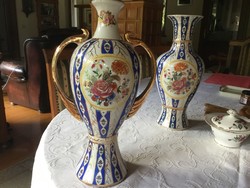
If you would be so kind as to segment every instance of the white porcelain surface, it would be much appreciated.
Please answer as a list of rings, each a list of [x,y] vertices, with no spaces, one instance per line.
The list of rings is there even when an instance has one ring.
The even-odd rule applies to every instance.
[[[230,110],[229,113],[215,113],[207,114],[205,117],[205,121],[210,125],[214,135],[216,142],[220,144],[221,145],[228,147],[240,147],[240,146],[244,140],[246,140],[250,133],[249,126],[244,120],[239,119],[234,116],[236,116],[232,110]]]
[[[188,122],[186,114],[186,110],[200,82],[201,77],[204,71],[204,66],[203,61],[193,48],[192,42],[193,30],[195,26],[202,18],[202,16],[194,15],[169,15],[170,20],[172,21],[173,27],[173,41],[170,49],[166,52],[161,55],[157,58],[157,62],[156,83],[158,87],[158,91],[161,99],[162,110],[157,119],[158,124],[164,127],[181,130],[189,127]]]
[[[249,131],[250,129],[250,124],[245,121],[247,118],[240,116],[239,116],[235,110],[230,109],[230,110],[227,111],[227,114],[212,117],[212,121],[214,125],[215,125],[223,130],[230,132],[242,132]]]
[[[98,24],[94,36],[90,39],[78,45],[71,58],[70,67],[70,78],[72,91],[78,111],[83,121],[82,125],[87,127],[89,135],[89,142],[86,146],[80,161],[77,167],[76,175],[80,181],[88,185],[103,186],[111,186],[119,183],[125,179],[127,172],[125,164],[120,153],[117,141],[118,130],[126,119],[135,101],[140,75],[140,66],[139,57],[132,44],[121,40],[120,34],[118,28],[118,13],[125,3],[117,0],[95,0],[91,2],[96,9],[98,14]]]
[[[75,106],[65,97],[63,101],[68,110],[75,116],[75,112],[70,111],[76,108],[82,120],[82,125],[87,127],[89,141],[84,150],[80,148],[84,154],[82,156],[78,165],[76,175],[80,181],[89,185],[103,187],[107,187],[118,184],[126,178],[127,172],[126,166],[120,152],[117,140],[118,132],[121,126],[126,119],[135,114],[142,104],[153,85],[155,77],[155,60],[151,51],[146,44],[139,40],[134,38],[131,34],[125,33],[125,40],[122,39],[118,27],[118,15],[120,10],[124,4],[121,0],[93,0],[92,3],[97,12],[98,22],[96,30],[92,38],[82,41],[81,36],[73,36],[62,42],[57,48],[52,60],[52,72],[53,78],[57,86],[60,85],[57,78],[56,65],[58,61],[58,57],[68,43],[75,43],[78,45],[71,56],[70,67],[69,73],[72,92]],[[152,77],[144,91],[140,96],[136,97],[141,73],[140,57],[134,48],[139,47],[143,47],[149,56],[152,69]],[[59,93],[65,93],[62,89],[58,87]],[[89,36],[86,30],[84,36]]]

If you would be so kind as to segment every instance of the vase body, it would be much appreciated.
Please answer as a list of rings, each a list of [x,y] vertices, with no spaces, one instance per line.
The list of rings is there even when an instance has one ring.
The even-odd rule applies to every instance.
[[[170,50],[158,57],[157,62],[156,82],[162,105],[162,110],[160,115],[157,121],[159,125],[170,128],[177,129],[184,129],[188,127],[188,122],[186,112],[188,105],[196,91],[203,73],[204,71],[204,65],[202,60],[197,53],[193,50],[192,41],[192,36],[194,27],[202,18],[202,16],[190,15],[170,15],[168,16],[171,21],[173,25],[173,41]]]
[[[61,43],[54,54],[52,61],[52,75],[56,86],[67,108],[73,116],[75,111],[79,116],[86,126],[89,134],[89,140],[85,152],[81,158],[77,168],[76,174],[79,180],[89,185],[106,186],[111,186],[119,183],[126,177],[127,171],[119,150],[117,138],[118,136],[118,131],[124,120],[130,116],[132,109],[137,110],[137,97],[136,97],[140,75],[140,68],[138,55],[134,49],[135,45],[131,45],[131,39],[125,37],[129,42],[123,41],[119,33],[117,22],[118,13],[123,6],[123,2],[116,0],[93,0],[92,3],[96,9],[98,14],[98,24],[95,32],[92,38],[85,41],[80,40],[78,36],[74,36],[70,37]],[[70,66],[70,80],[74,101],[70,101],[63,94],[63,90],[60,88],[56,72],[56,66],[59,55],[65,46],[73,42],[78,44],[71,57]],[[155,79],[155,73],[153,79],[146,89],[144,93],[143,99],[152,87]],[[139,42],[138,45],[143,45]],[[70,110],[71,108],[76,110]]]

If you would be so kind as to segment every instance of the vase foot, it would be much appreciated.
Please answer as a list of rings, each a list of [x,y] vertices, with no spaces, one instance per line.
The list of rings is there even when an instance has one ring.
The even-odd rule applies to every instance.
[[[161,126],[175,130],[184,130],[188,128],[188,120],[186,116],[186,114],[184,110],[178,110],[163,108],[161,113],[159,117],[158,118],[157,123]]]
[[[120,183],[126,177],[127,171],[119,150],[117,140],[117,136],[118,135],[106,138],[100,138],[89,136],[89,140],[88,147],[78,166],[77,177],[84,183],[90,185],[96,185],[104,187],[114,185]]]

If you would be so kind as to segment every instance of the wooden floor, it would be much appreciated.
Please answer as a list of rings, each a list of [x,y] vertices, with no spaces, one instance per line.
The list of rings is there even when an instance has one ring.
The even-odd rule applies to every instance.
[[[13,139],[13,143],[9,148],[5,149],[0,152],[0,170],[4,169],[34,155],[38,146],[41,137],[44,131],[51,120],[51,113],[41,113],[35,110],[34,110],[16,105],[11,105],[6,95],[5,94],[4,99],[5,110],[7,122],[8,122],[11,128],[11,134]]]

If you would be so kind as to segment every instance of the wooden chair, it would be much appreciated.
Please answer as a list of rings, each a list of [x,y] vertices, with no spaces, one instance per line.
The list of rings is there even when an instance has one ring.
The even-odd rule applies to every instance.
[[[47,84],[46,73],[45,62],[42,51],[42,46],[47,44],[51,42],[48,38],[44,37],[32,37],[26,39],[23,44],[24,58],[18,59],[7,59],[3,58],[1,61],[0,66],[1,75],[7,80],[6,85],[4,89],[7,93],[9,101],[13,104],[19,105],[39,111],[45,113],[50,112],[48,91]]]
[[[240,75],[246,75],[250,76],[250,38],[249,38],[245,40],[234,40],[230,41],[229,45],[229,49],[227,57],[226,67],[229,68],[230,72]]]
[[[52,76],[52,69],[51,64],[54,53],[56,49],[56,47],[54,48],[43,49],[43,53],[45,58],[47,75],[48,84],[49,96],[51,112],[52,118],[56,116],[60,111],[62,111],[65,107],[62,100],[59,95],[58,91],[55,86],[54,83]],[[70,59],[75,47],[66,47],[62,52],[59,57],[58,61],[60,61],[59,65],[57,69],[58,70],[59,78],[61,78],[60,83],[65,92],[68,96],[69,97],[73,99],[70,85],[69,70]]]

